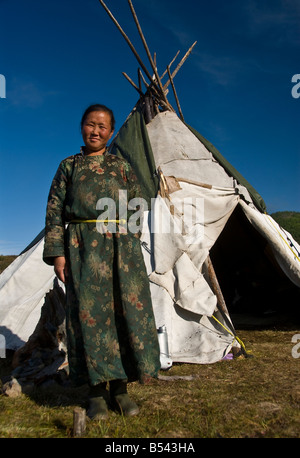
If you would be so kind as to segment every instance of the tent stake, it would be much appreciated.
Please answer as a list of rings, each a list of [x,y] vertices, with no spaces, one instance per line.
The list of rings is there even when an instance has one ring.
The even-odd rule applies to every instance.
[[[86,413],[85,409],[78,407],[76,407],[73,412],[73,437],[79,437],[83,436],[86,430]]]

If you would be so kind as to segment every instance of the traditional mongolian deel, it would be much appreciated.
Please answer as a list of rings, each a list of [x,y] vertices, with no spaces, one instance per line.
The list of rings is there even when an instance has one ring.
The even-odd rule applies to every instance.
[[[112,199],[118,208],[119,190],[126,190],[128,201],[139,196],[139,186],[129,164],[122,159],[108,154],[97,156],[86,156],[78,154],[62,161],[53,180],[49,195],[47,208],[45,244],[43,257],[46,263],[52,265],[54,256],[65,256],[69,263],[69,271],[66,284],[67,300],[66,321],[68,336],[68,355],[71,377],[77,385],[88,381],[93,385],[110,380],[119,379],[138,380],[142,382],[146,376],[156,376],[160,366],[158,341],[150,294],[149,283],[140,244],[139,233],[123,232],[116,222],[116,232],[100,232],[94,222],[89,222],[85,220],[96,220],[101,214],[96,208],[99,199]],[[118,210],[114,218],[118,221]]]

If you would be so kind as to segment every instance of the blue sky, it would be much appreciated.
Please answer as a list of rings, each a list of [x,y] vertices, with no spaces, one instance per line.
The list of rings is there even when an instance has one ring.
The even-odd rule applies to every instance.
[[[161,74],[179,49],[178,62],[193,42],[198,41],[194,51],[174,79],[185,120],[215,145],[221,152],[257,190],[266,201],[268,213],[285,210],[300,211],[300,141],[299,137],[300,99],[292,97],[292,76],[300,73],[300,0],[133,0],[144,33],[152,53],[156,52],[158,69]],[[82,143],[79,126],[82,111],[91,103],[105,103],[114,110],[118,130],[137,101],[138,95],[121,73],[126,72],[136,83],[138,64],[130,49],[97,0],[54,0],[47,2],[32,0],[0,0],[0,72],[6,79],[6,98],[0,98],[0,254],[19,254],[44,227],[46,202],[51,181],[59,163],[63,158],[78,152]],[[148,62],[126,0],[105,0],[108,5],[136,47],[144,62]],[[170,95],[169,100],[175,108],[175,103]]]

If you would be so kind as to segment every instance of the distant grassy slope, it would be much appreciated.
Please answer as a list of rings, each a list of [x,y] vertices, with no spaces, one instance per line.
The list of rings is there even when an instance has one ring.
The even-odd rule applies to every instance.
[[[8,266],[17,256],[13,255],[0,255],[0,273],[2,273]]]
[[[282,212],[278,212],[271,214],[271,215],[278,224],[284,229],[289,232],[298,243],[300,243],[300,212],[286,211],[280,211]]]

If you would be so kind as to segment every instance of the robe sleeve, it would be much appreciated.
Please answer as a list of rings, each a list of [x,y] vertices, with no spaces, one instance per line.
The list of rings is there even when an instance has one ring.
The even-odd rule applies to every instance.
[[[67,175],[66,164],[63,160],[59,166],[52,182],[48,198],[46,214],[45,234],[43,255],[43,259],[46,264],[50,265],[54,265],[54,258],[58,256],[65,256],[64,237],[65,239],[65,224],[64,213],[65,201],[67,186]]]
[[[136,175],[133,170],[129,163],[126,169],[126,173],[128,196],[128,203],[129,209],[128,213],[129,219],[134,213],[135,215],[133,220],[134,228],[131,228],[131,231],[135,237],[139,238],[141,237],[143,222],[143,215],[145,210],[147,210],[147,201],[143,197],[141,187],[138,180]],[[130,203],[132,199],[138,199],[138,200],[132,200],[133,206],[132,209]]]
[[[142,198],[142,194],[141,187],[138,181],[137,177],[132,168],[128,163],[126,170],[126,176],[128,187],[128,201],[129,201],[134,198]]]

